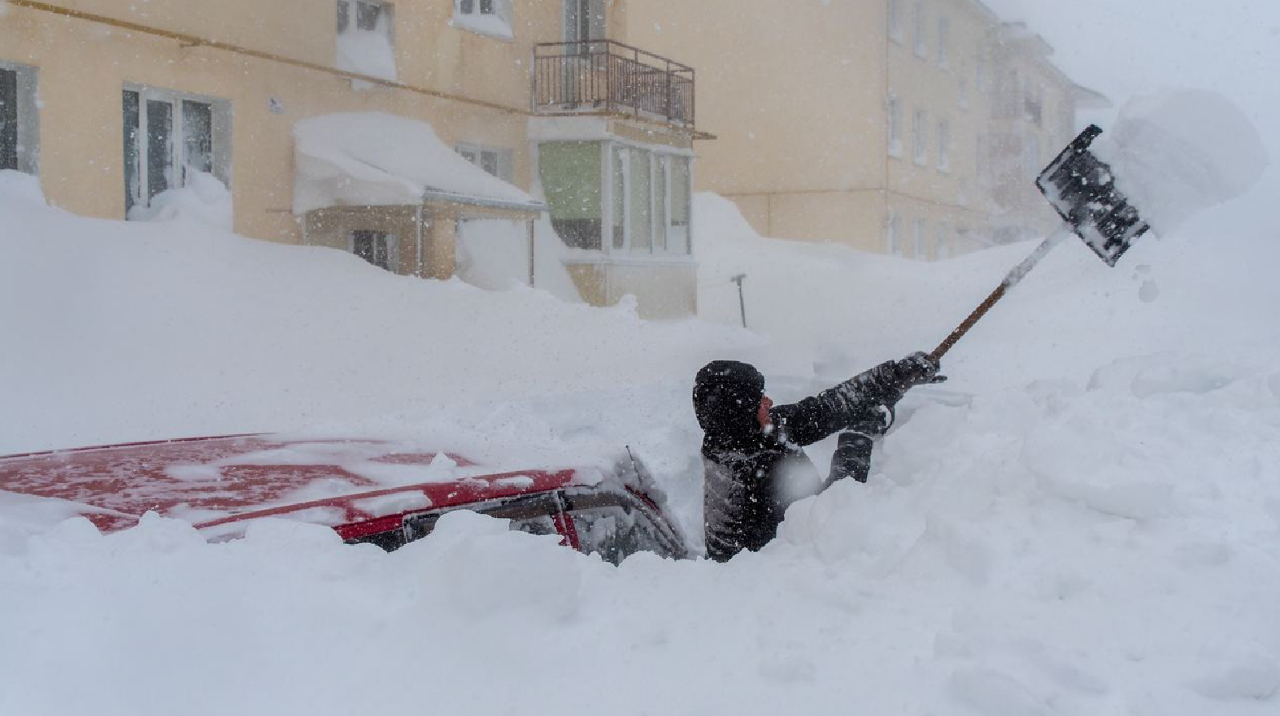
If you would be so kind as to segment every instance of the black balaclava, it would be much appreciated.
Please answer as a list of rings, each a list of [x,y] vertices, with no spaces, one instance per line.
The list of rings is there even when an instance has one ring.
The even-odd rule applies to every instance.
[[[708,439],[718,442],[731,442],[758,436],[761,430],[756,416],[764,393],[764,376],[750,364],[735,361],[719,360],[707,364],[697,373],[692,396],[696,416]]]

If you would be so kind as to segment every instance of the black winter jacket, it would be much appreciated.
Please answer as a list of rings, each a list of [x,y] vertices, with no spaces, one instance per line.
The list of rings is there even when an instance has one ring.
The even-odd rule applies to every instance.
[[[835,462],[850,462],[850,449],[862,473],[854,478],[865,482],[871,447],[871,437],[882,434],[892,420],[892,408],[906,390],[895,378],[894,361],[887,362],[829,389],[791,405],[775,406],[770,411],[771,424],[763,431],[756,416],[763,392],[763,377],[749,365],[730,361],[715,361],[699,373],[694,392],[695,411],[705,433],[702,449],[704,468],[704,520],[707,557],[724,562],[743,549],[757,551],[774,538],[787,506],[797,497],[788,497],[782,488],[793,468],[812,472],[816,470],[800,448],[847,429],[856,433],[842,435]],[[828,481],[842,476],[836,464]]]

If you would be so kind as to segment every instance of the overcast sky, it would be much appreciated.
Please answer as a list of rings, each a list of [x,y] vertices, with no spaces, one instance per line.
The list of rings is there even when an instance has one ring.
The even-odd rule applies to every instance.
[[[982,0],[1006,20],[1026,22],[1055,48],[1054,61],[1080,84],[1105,93],[1118,107],[1131,95],[1163,86],[1187,86],[1217,89],[1246,110],[1268,142],[1274,163],[1280,160],[1280,0]]]

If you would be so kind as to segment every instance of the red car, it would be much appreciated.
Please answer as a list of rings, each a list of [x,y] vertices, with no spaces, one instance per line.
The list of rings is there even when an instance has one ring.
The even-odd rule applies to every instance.
[[[459,455],[427,451],[410,443],[369,439],[301,439],[255,434],[134,443],[0,457],[0,490],[69,501],[101,530],[108,533],[133,526],[147,510],[189,521],[213,542],[240,536],[251,521],[264,518],[292,519],[331,526],[347,543],[372,543],[390,551],[429,534],[443,513],[463,509],[511,520],[511,528],[537,534],[561,534],[562,543],[617,563],[636,551],[651,551],[665,557],[682,558],[689,554],[681,532],[662,510],[665,499],[641,464],[628,454],[608,469],[564,468],[493,472]]]

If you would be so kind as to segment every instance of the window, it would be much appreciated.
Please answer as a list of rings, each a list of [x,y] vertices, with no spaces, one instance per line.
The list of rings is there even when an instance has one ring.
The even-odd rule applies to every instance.
[[[979,93],[984,93],[987,89],[987,71],[986,62],[983,57],[978,57],[975,64],[975,90]]]
[[[925,10],[924,3],[919,1],[915,3],[914,12],[914,23],[913,32],[914,40],[913,44],[915,54],[922,58],[927,57],[927,42],[925,34]]]
[[[394,48],[394,14],[392,5],[376,0],[337,0],[337,67],[342,70],[393,81],[397,78]]]
[[[938,169],[942,172],[949,172],[950,168],[949,159],[949,121],[943,117],[938,124],[938,144],[937,148],[938,162]]]
[[[960,79],[957,84],[957,106],[962,109],[969,107],[968,84],[965,79]]]
[[[0,62],[0,169],[10,169],[32,174],[38,173],[38,120],[36,102],[36,70],[30,67]]]
[[[646,254],[688,254],[690,249],[691,189],[691,166],[689,157],[653,152],[619,143],[555,142],[539,145],[539,171],[548,201],[553,226],[565,244],[577,248]]]
[[[939,223],[936,228],[934,252],[934,258],[939,260],[947,258],[948,254],[948,226],[944,223]]]
[[[924,110],[917,110],[913,116],[912,132],[913,148],[913,158],[916,164],[923,166],[928,163],[928,150],[926,144],[926,128],[927,116]]]
[[[912,243],[912,257],[916,259],[920,259],[924,258],[924,238],[926,231],[926,223],[924,219],[918,218],[913,222]]]
[[[987,143],[986,138],[983,134],[978,134],[975,140],[975,177],[981,185],[986,169],[987,159]]]
[[[453,26],[496,37],[510,39],[514,37],[512,27],[512,0],[455,0]]]
[[[949,18],[945,17],[940,17],[938,21],[938,37],[937,60],[939,66],[944,68],[948,67],[949,61],[948,56],[949,34]]]
[[[901,45],[904,38],[901,6],[903,0],[889,0],[888,9],[888,35],[890,39],[897,44]]]
[[[606,39],[606,20],[604,0],[565,0],[564,8],[565,42],[570,43],[594,41]],[[587,52],[589,45],[581,45],[581,52]]]
[[[155,196],[166,190],[184,187],[193,181],[198,173],[211,174],[225,185],[229,184],[230,142],[230,108],[228,102],[165,90],[140,88],[123,90],[123,107],[125,187],[125,204],[126,218],[135,207],[147,207]]]
[[[611,184],[612,200],[611,204],[612,210],[612,248],[616,250],[622,250],[626,244],[627,173],[629,154],[625,147],[614,146],[612,152]]]
[[[894,210],[890,209],[887,216],[885,231],[885,241],[886,253],[890,255],[896,255],[900,253],[901,249],[900,243],[901,239],[900,234],[900,218]]]
[[[508,182],[512,182],[512,150],[487,147],[474,144],[460,143],[454,147],[459,154],[491,175]]]
[[[901,122],[901,105],[898,99],[891,93],[888,99],[887,107],[888,119],[888,154],[892,157],[901,157],[902,153]]]
[[[692,187],[691,178],[690,157],[672,156],[670,160],[670,225],[668,229],[668,250],[675,253],[688,254],[692,251],[690,234],[691,216],[691,195]]]
[[[1035,135],[1030,135],[1025,140],[1023,146],[1023,175],[1028,178],[1035,177],[1041,172],[1043,168],[1040,155],[1041,151],[1039,137]]]
[[[632,250],[647,253],[652,251],[653,219],[650,152],[632,148],[630,152],[629,173],[630,185],[628,194],[629,206],[630,237]]]
[[[547,199],[552,226],[567,246],[598,251],[602,247],[602,232],[604,212],[602,185],[602,144],[598,142],[551,142],[539,144],[538,161],[539,172]],[[614,200],[620,195],[614,191]]]
[[[354,230],[350,234],[351,251],[375,266],[390,271],[394,271],[397,265],[396,258],[396,240],[394,236],[384,232],[369,230]]]

